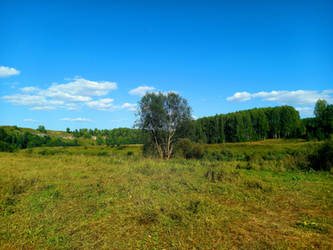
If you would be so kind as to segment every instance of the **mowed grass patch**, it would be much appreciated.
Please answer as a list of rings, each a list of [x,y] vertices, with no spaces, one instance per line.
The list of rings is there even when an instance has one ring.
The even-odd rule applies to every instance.
[[[238,168],[239,161],[218,162],[173,159],[168,161],[141,158],[138,150],[131,149],[135,155],[128,155],[124,149],[90,147],[70,148],[71,154],[62,149],[50,154],[38,154],[42,149],[35,149],[31,152],[7,153],[0,153],[0,248],[60,248],[71,249],[75,248],[130,249],[191,249],[242,248],[247,249],[260,248],[315,248],[328,249],[332,246],[333,214],[333,187],[332,176],[326,172],[307,172],[295,170],[286,171],[270,171],[262,169]],[[98,155],[99,150],[103,152],[107,151],[108,155]]]

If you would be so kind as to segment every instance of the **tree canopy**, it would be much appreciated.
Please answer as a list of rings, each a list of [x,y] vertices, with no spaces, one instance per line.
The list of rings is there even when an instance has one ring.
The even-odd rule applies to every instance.
[[[140,128],[145,134],[150,136],[151,141],[160,158],[165,158],[169,159],[173,153],[175,143],[177,139],[177,132],[183,123],[192,119],[191,114],[191,109],[186,99],[185,99],[178,94],[173,92],[169,92],[166,94],[160,92],[158,93],[147,93],[138,103],[139,108],[137,114],[139,118],[136,122],[136,126]]]

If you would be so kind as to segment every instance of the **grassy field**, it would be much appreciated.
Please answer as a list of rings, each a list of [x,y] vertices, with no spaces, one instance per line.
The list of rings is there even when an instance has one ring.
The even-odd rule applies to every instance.
[[[307,142],[297,141],[276,141],[251,143],[240,143],[221,145],[210,145],[207,150],[212,152],[226,148],[235,155],[249,155],[248,159],[220,161],[172,159],[168,161],[142,158],[139,145],[115,148],[99,147],[41,148],[29,149],[14,153],[0,153],[0,249],[29,249],[33,248],[66,249],[80,248],[87,249],[96,248],[113,249],[249,249],[285,249],[289,248],[308,249],[331,249],[333,242],[333,178],[331,173],[327,172],[302,171],[291,168],[286,163],[290,161],[289,151],[316,146]],[[271,156],[257,158],[256,154]]]

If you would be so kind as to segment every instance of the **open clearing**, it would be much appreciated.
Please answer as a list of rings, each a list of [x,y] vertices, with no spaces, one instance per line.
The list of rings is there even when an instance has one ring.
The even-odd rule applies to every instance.
[[[142,158],[139,145],[115,149],[96,147],[48,148],[27,149],[16,153],[0,153],[0,245],[2,249],[31,248],[62,248],[71,249],[75,248],[156,249],[213,249],[222,248],[263,249],[312,248],[330,249],[332,245],[333,219],[333,189],[332,174],[324,172],[289,170],[272,161],[259,161],[252,168],[248,162],[234,160],[227,161],[189,160],[174,159],[169,161]],[[230,150],[236,152],[242,150],[253,151],[254,144],[260,147],[260,143],[230,144]],[[274,143],[281,149],[295,146],[299,142],[292,142],[284,147],[282,143]],[[272,151],[277,149],[270,143]],[[267,150],[269,144],[262,146]]]

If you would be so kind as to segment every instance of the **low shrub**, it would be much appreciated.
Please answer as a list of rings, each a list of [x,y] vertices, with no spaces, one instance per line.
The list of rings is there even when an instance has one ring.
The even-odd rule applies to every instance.
[[[187,139],[180,139],[177,143],[175,149],[175,156],[178,157],[189,159],[191,158],[200,159],[204,156],[205,151],[205,147],[203,144],[199,143],[194,143],[190,140],[186,138]]]
[[[109,153],[105,151],[101,151],[96,154],[99,156],[109,156]]]
[[[312,169],[316,170],[320,170],[329,171],[333,168],[333,140],[330,140],[326,142],[321,146],[315,152],[309,156],[310,165]]]
[[[204,157],[206,160],[215,161],[213,160],[222,161],[229,161],[233,160],[234,156],[230,151],[224,148],[223,147],[221,151],[207,152],[205,152]]]

